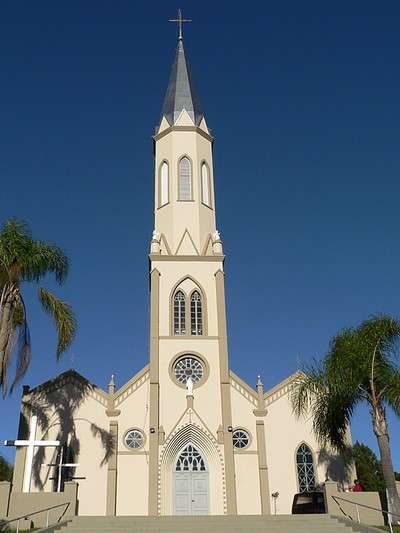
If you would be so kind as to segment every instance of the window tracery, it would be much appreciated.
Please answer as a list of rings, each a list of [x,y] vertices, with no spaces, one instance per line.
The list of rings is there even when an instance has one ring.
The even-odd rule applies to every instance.
[[[315,490],[316,485],[315,474],[314,462],[312,453],[310,448],[303,442],[299,447],[296,454],[297,473],[298,475],[299,492],[306,492]]]
[[[241,429],[235,429],[232,435],[233,442],[233,446],[238,449],[243,449],[247,447],[250,443],[250,437],[248,433],[245,430]]]
[[[185,296],[183,292],[179,290],[175,293],[174,300],[174,335],[184,335],[186,332],[185,322],[186,314],[186,300]]]
[[[204,459],[200,453],[193,445],[189,443],[180,454],[177,460],[175,467],[176,472],[186,472],[201,471],[203,472],[207,471]]]
[[[191,355],[186,355],[179,359],[176,363],[174,369],[175,377],[178,382],[185,385],[189,377],[191,378],[193,383],[200,381],[203,377],[204,373],[204,368],[202,362],[197,358]]]
[[[191,296],[190,300],[191,312],[191,335],[203,335],[203,328],[202,305],[202,301],[200,293],[198,291],[194,291]]]

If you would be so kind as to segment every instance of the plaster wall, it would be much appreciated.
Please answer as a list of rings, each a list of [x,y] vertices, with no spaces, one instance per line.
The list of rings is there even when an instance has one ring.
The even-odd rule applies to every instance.
[[[118,453],[129,451],[124,444],[124,436],[127,431],[134,428],[138,429],[144,432],[146,439],[144,447],[144,451],[148,452],[149,411],[149,381],[148,372],[143,382],[140,386],[131,392],[123,399],[117,403],[116,408],[121,411],[117,418],[118,424]],[[129,381],[127,385],[122,388],[129,390]]]
[[[231,385],[232,424],[233,428],[241,428],[246,430],[250,434],[251,440],[249,447],[245,450],[252,451],[257,451],[256,432],[256,418],[253,413],[253,410],[257,408],[257,404],[254,400],[254,403],[247,398],[246,398],[235,388]]]
[[[117,504],[116,515],[148,515],[148,457],[147,453],[128,453],[118,456],[117,494]]]
[[[237,513],[243,515],[256,515],[261,513],[260,490],[258,467],[258,460],[257,453],[236,452],[234,453],[235,465],[235,475],[237,498]]]

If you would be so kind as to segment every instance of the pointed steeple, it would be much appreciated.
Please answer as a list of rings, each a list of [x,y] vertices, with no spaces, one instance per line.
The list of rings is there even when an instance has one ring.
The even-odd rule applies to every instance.
[[[180,35],[176,52],[175,60],[173,64],[163,106],[161,120],[164,116],[171,127],[175,124],[184,108],[197,127],[204,116],[200,104],[197,94],[194,88],[193,83],[188,66],[183,45],[183,40]]]

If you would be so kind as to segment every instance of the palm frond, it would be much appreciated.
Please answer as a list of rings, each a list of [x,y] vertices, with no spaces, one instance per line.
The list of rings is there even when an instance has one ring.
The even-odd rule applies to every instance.
[[[4,224],[0,232],[0,280],[2,269],[9,282],[17,283],[21,280],[28,281],[38,281],[44,277],[48,273],[55,275],[56,281],[60,284],[64,282],[68,273],[69,264],[68,259],[64,253],[58,246],[33,239],[28,225],[22,221],[11,219]]]
[[[29,328],[27,319],[25,303],[20,295],[20,301],[16,309],[19,309],[18,314],[20,321],[17,325],[18,346],[17,353],[17,358],[15,376],[9,393],[12,393],[16,385],[22,378],[25,374],[29,366],[31,359],[31,345]]]
[[[291,396],[292,408],[297,417],[309,415],[312,419],[313,431],[322,448],[328,445],[339,451],[343,451],[348,444],[347,433],[350,419],[359,400],[361,392],[353,386],[351,375],[345,375],[337,368],[337,374],[333,374],[322,364],[311,367],[299,376],[294,384]]]
[[[390,374],[387,379],[385,391],[383,397],[384,401],[391,407],[397,416],[400,416],[400,369],[392,367]]]
[[[58,358],[69,348],[75,336],[77,327],[77,323],[71,307],[68,303],[60,300],[47,290],[41,287],[38,292],[39,299],[42,305],[43,309],[53,317],[58,333],[58,341],[56,354]]]
[[[55,275],[56,280],[60,285],[64,282],[67,276],[69,267],[69,262],[67,257],[59,247],[39,241],[32,241],[30,254],[26,257],[21,265],[21,276],[24,281],[38,281],[46,275],[46,274],[51,273]]]

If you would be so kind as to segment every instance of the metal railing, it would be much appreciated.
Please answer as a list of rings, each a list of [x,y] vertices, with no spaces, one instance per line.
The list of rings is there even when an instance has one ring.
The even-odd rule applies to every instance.
[[[392,521],[391,517],[395,517],[399,520],[395,520],[395,522],[400,522],[400,515],[381,509],[370,506],[332,495],[332,498],[338,506],[342,513],[354,522],[354,519],[344,511],[341,505],[336,501],[339,500],[355,505],[356,509],[357,517],[357,522],[361,524],[359,509],[359,507],[367,508],[387,515],[388,523],[390,532],[393,533]]]
[[[49,526],[49,516],[51,510],[59,507],[66,506],[64,510],[58,519],[55,523],[59,523],[61,519],[62,519],[71,503],[72,502],[65,502],[60,504],[42,509],[38,511],[31,512],[12,519],[4,521],[0,520],[0,531],[4,531],[10,523],[17,522],[16,533],[19,533],[20,521],[26,519],[31,516],[46,512],[46,524],[45,528]]]

